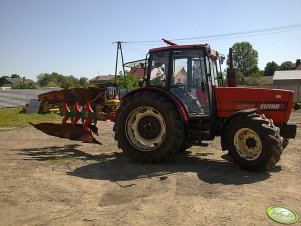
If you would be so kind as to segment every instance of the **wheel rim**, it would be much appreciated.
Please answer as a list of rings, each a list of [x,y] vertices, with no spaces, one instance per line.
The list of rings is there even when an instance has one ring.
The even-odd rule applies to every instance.
[[[247,128],[241,128],[235,133],[234,140],[234,145],[237,152],[243,159],[250,161],[257,159],[260,155],[262,151],[262,145],[261,140],[259,136],[254,130]]]
[[[162,115],[156,109],[147,106],[143,106],[135,109],[131,112],[127,118],[126,123],[125,129],[126,135],[131,144],[136,148],[143,151],[150,151],[155,149],[159,147],[163,142],[165,138],[166,132],[166,126],[165,121]]]

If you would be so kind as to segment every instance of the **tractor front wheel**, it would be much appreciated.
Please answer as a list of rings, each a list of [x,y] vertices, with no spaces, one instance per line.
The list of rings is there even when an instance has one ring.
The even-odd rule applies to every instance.
[[[283,150],[282,145],[282,140],[283,140],[279,134],[279,129],[273,124],[272,120],[267,119],[264,115],[252,114],[248,115],[239,115],[232,119],[227,127],[227,138],[229,154],[233,159],[241,168],[253,171],[263,171],[268,169],[274,165],[280,160],[280,156]]]

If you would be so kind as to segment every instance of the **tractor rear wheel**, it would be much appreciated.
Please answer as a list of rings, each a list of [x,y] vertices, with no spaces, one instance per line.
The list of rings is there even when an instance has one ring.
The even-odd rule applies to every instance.
[[[283,149],[285,149],[289,143],[289,139],[287,138],[283,138],[283,142],[282,145]]]
[[[118,147],[127,155],[131,158],[139,162],[148,163],[156,163],[160,162],[179,150],[183,142],[184,132],[184,126],[177,111],[167,98],[157,93],[145,92],[139,92],[129,97],[121,103],[116,115],[116,119],[114,127],[115,135],[115,139],[118,143]]]
[[[266,170],[270,168],[274,165],[280,160],[280,156],[283,150],[282,145],[282,140],[283,140],[279,134],[279,128],[274,125],[272,121],[268,119],[263,115],[253,114],[248,115],[240,115],[232,119],[228,125],[226,130],[227,134],[226,136],[227,138],[229,154],[238,165],[242,168],[247,170],[256,171],[262,171]]]

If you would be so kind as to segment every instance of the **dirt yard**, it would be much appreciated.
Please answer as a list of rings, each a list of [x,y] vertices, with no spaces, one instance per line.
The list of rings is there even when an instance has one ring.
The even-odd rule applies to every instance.
[[[133,162],[122,155],[113,138],[112,122],[101,123],[100,138],[104,145],[87,144],[50,137],[32,128],[0,128],[0,225],[190,225],[278,225],[267,217],[266,208],[272,205],[286,206],[301,214],[301,112],[295,112],[290,119],[298,123],[298,138],[290,142],[280,161],[269,173],[253,173],[242,170],[237,166],[227,160],[227,155],[220,150],[219,138],[210,143],[208,147],[194,147],[183,153],[177,155],[164,164],[154,165],[144,165]]]

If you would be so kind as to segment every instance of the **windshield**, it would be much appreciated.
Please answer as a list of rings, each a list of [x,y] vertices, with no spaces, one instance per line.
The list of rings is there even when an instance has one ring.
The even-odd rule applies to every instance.
[[[195,50],[182,50],[174,51],[173,58],[173,74],[171,82],[171,85],[175,85],[180,84],[187,85],[187,88],[190,89],[194,87],[200,86],[202,82],[205,83],[206,81],[205,60],[202,52],[199,48]]]
[[[177,50],[173,52],[173,70],[171,82],[170,87],[171,92],[175,94],[180,100],[183,104],[191,116],[202,115],[208,115],[210,111],[208,103],[208,89],[206,79],[206,69],[205,64],[206,60],[204,57],[202,49],[191,49],[187,50]]]

